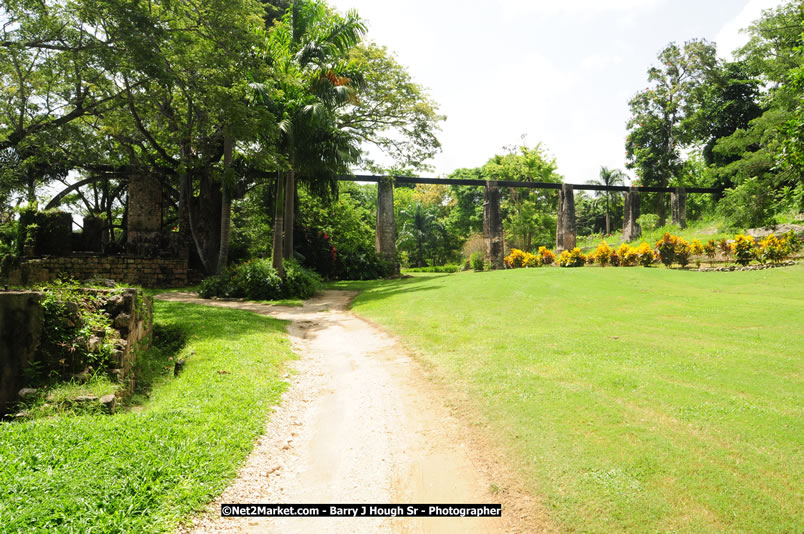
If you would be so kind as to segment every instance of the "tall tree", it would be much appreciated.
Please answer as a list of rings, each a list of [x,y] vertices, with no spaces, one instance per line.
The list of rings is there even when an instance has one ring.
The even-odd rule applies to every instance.
[[[692,129],[688,120],[695,115],[701,104],[704,87],[717,63],[715,45],[704,40],[691,40],[680,46],[672,42],[658,54],[659,64],[648,69],[649,86],[635,95],[629,103],[631,115],[627,125],[629,132],[626,142],[627,167],[636,170],[643,185],[667,187],[671,180],[679,175],[682,164],[681,150],[693,140]],[[659,194],[649,200],[658,213],[662,225],[666,219],[666,195]]]
[[[618,185],[623,185],[626,176],[620,169],[610,169],[604,166],[601,166],[598,179],[589,182],[591,183],[603,185],[608,187]],[[606,234],[611,234],[610,209],[610,201],[612,197],[620,195],[616,192],[606,191],[604,192],[605,204],[605,226]]]

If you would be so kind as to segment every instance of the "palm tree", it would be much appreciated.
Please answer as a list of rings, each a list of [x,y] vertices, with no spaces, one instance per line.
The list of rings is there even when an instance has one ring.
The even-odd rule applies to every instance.
[[[421,267],[425,266],[424,253],[425,246],[433,240],[441,224],[437,219],[435,215],[426,209],[421,202],[417,202],[412,210],[400,210],[400,217],[406,219],[400,232],[399,244],[403,246],[412,245],[416,254],[415,267]]]
[[[623,185],[627,175],[618,169],[609,169],[601,165],[599,178],[588,183],[607,186]],[[610,199],[614,193],[614,195],[618,195],[619,193],[609,191],[605,191],[605,214],[606,234],[611,234],[610,213]]]
[[[268,57],[275,62],[276,84],[272,88],[262,84],[251,84],[280,118],[278,148],[283,159],[282,170],[277,173],[277,181],[273,241],[273,265],[283,275],[282,259],[292,256],[295,195],[298,181],[304,182],[313,194],[326,197],[337,194],[337,175],[347,173],[359,157],[359,140],[339,124],[339,115],[345,107],[356,102],[355,93],[360,79],[359,72],[348,61],[349,51],[358,44],[367,28],[353,10],[343,17],[329,12],[325,4],[316,0],[294,0],[280,23],[269,33],[266,41]],[[270,94],[278,95],[272,101]]]

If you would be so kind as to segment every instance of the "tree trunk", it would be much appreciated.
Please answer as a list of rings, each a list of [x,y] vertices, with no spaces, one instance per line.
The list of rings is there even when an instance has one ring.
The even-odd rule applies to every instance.
[[[291,260],[294,256],[294,242],[295,206],[295,195],[296,189],[295,172],[292,167],[287,174],[287,179],[285,189],[285,199],[284,204],[285,208],[284,215],[284,257]]]
[[[181,188],[184,192],[186,196],[185,200],[187,207],[188,220],[190,228],[190,234],[203,267],[205,273],[210,274],[210,265],[206,254],[201,244],[193,215],[191,184],[189,175],[186,171],[181,174]]]
[[[221,200],[220,243],[216,273],[221,273],[228,263],[228,256],[230,240],[231,220],[231,184],[229,184],[229,173],[231,169],[233,146],[233,141],[230,134],[227,131],[224,135],[224,174],[221,184],[222,193]]]
[[[284,223],[285,189],[285,178],[277,171],[275,207],[272,249],[272,265],[277,271],[280,277],[284,278],[283,254],[284,250],[283,241]]]
[[[606,196],[606,212],[605,216],[606,230],[606,235],[612,234],[611,233],[610,219],[609,208],[609,204],[608,193]]]

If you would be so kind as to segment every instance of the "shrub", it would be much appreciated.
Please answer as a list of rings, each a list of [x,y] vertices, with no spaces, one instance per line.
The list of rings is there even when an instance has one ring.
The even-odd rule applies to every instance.
[[[484,269],[484,254],[480,252],[476,252],[471,255],[470,260],[471,265],[473,270],[477,272],[482,272]]]
[[[709,259],[710,265],[714,263],[714,258],[716,254],[717,250],[717,246],[714,240],[709,240],[703,247],[704,252]]]
[[[731,254],[732,250],[731,245],[728,239],[724,238],[718,241],[718,247],[720,251],[723,255],[725,260],[728,260]]]
[[[202,282],[199,293],[204,298],[218,297],[231,298],[246,298],[252,300],[273,300],[287,298],[309,298],[319,289],[321,282],[320,276],[313,271],[306,268],[291,260],[285,262],[286,278],[282,279],[273,267],[270,259],[256,259],[225,269],[222,273],[210,277]]]
[[[735,236],[732,246],[732,251],[734,255],[736,264],[737,263],[744,266],[749,264],[754,255],[754,251],[755,241],[753,237],[741,234]]]
[[[789,256],[797,252],[801,249],[802,243],[796,234],[794,230],[791,229],[782,236],[782,240],[784,240],[785,246],[785,256]]]
[[[617,252],[619,259],[619,264],[622,266],[632,266],[636,265],[639,260],[639,254],[637,248],[629,246],[626,242],[620,245],[620,246]]]
[[[787,243],[785,238],[780,239],[771,234],[759,242],[759,246],[756,250],[756,258],[763,264],[768,261],[775,263],[780,262],[787,254]]]
[[[504,258],[504,264],[509,268],[520,268],[524,266],[528,254],[521,250],[513,248],[509,255]]]
[[[526,253],[526,256],[524,264],[524,268],[529,268],[540,267],[542,264],[541,256],[537,254]]]
[[[677,238],[669,233],[665,232],[662,238],[656,243],[656,247],[659,253],[660,260],[665,266],[669,268],[675,260],[675,250]]]
[[[554,264],[555,260],[555,254],[550,250],[543,246],[540,246],[538,250],[538,255],[541,256],[541,263],[544,265]]]
[[[409,268],[405,270],[408,272],[413,272],[436,273],[453,273],[457,272],[461,270],[461,266],[457,264],[446,264],[439,266],[432,266],[413,268]]]
[[[649,232],[656,229],[658,226],[659,219],[658,215],[654,214],[644,214],[637,218],[637,223],[644,231]]]
[[[655,262],[655,257],[653,252],[648,244],[643,241],[635,250],[638,260],[639,264],[645,267],[649,267]]]
[[[597,247],[591,256],[603,267],[604,267],[610,262],[611,256],[614,252],[608,245],[605,241],[602,241]]]
[[[674,253],[675,261],[680,264],[682,268],[688,264],[691,253],[691,247],[687,241],[680,237],[677,237],[674,249]]]
[[[559,255],[558,262],[561,267],[581,267],[585,264],[587,259],[578,247],[571,249],[571,251],[565,250]]]
[[[621,259],[617,252],[613,250],[612,251],[610,258],[610,262],[612,266],[616,267],[621,265]]]

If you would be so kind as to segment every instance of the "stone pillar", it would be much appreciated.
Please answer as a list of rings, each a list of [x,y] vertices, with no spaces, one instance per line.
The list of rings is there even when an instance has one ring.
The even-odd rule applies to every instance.
[[[33,361],[40,343],[44,322],[44,317],[41,303],[45,296],[39,293],[14,291],[0,293],[0,416],[10,411],[18,400],[18,391],[25,385],[23,379],[24,372]]]
[[[134,175],[129,178],[128,195],[127,236],[130,251],[137,251],[139,243],[151,241],[158,237],[162,222],[162,186],[156,178],[150,176]]]
[[[679,226],[681,229],[686,228],[686,190],[682,186],[674,190],[671,194],[671,211],[672,223]]]
[[[576,247],[576,223],[574,203],[574,192],[572,184],[562,184],[559,192],[557,216],[556,241],[556,255],[565,250],[570,250]]]
[[[625,195],[625,202],[623,228],[623,241],[631,241],[641,236],[641,228],[637,221],[640,215],[640,200],[639,193],[635,188],[631,188]]]
[[[503,268],[504,248],[503,227],[500,209],[500,194],[499,187],[496,181],[488,180],[485,186],[485,194],[483,216],[483,229],[486,247],[486,260],[491,262],[493,268],[498,269]]]
[[[378,188],[375,249],[379,256],[393,264],[393,274],[399,274],[399,264],[397,260],[396,241],[396,230],[394,208],[394,187],[393,180],[389,178],[378,182]]]

